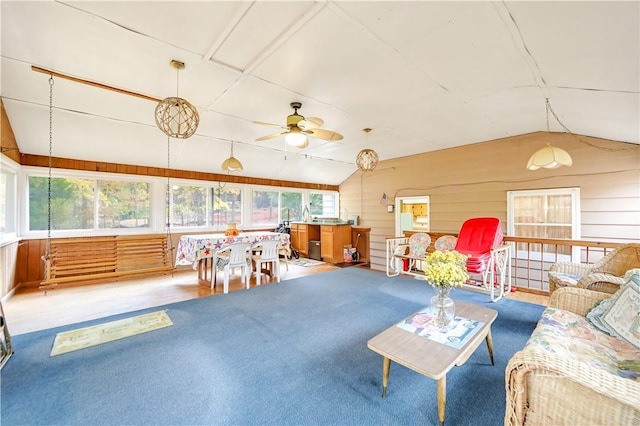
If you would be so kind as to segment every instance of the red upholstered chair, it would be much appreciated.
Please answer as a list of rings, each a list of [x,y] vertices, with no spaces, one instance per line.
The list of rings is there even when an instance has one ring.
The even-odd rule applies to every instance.
[[[500,220],[493,217],[480,217],[466,220],[461,227],[456,244],[455,250],[468,256],[467,269],[470,274],[482,274],[482,286],[491,292],[492,300],[497,300],[503,296],[506,276],[509,275],[508,286],[509,291],[511,290],[510,269],[510,246],[502,245],[503,237]],[[499,291],[498,297],[494,296],[495,283]]]

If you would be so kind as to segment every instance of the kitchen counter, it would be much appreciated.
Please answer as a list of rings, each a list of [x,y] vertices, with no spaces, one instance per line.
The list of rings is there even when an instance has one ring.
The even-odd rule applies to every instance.
[[[344,252],[345,247],[354,247],[358,253],[360,261],[369,262],[369,238],[370,228],[366,228],[353,226],[346,221],[321,221],[291,222],[291,244],[293,248],[299,252],[302,257],[309,257],[309,244],[311,241],[320,242],[320,248],[322,260],[329,263],[341,263],[345,261]]]

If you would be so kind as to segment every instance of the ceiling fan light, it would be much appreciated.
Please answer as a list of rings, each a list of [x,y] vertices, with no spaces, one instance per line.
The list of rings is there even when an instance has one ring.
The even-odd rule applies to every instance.
[[[234,157],[232,156],[222,162],[222,167],[223,171],[229,172],[233,172],[242,171],[243,167],[240,161]]]
[[[285,135],[285,139],[287,144],[298,147],[303,147],[303,145],[308,144],[308,140],[306,135],[300,132],[300,130],[296,128],[292,128],[290,132]]]
[[[530,158],[527,165],[527,169],[532,170],[536,170],[540,168],[554,169],[563,166],[572,166],[572,158],[566,151],[560,148],[551,146],[549,143],[547,145],[533,154]]]

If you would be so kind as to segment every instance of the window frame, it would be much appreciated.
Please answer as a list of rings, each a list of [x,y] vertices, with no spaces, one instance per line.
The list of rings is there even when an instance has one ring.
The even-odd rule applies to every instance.
[[[93,180],[97,186],[97,181],[145,182],[150,185],[149,196],[150,226],[146,228],[123,228],[101,229],[97,227],[98,222],[94,221],[94,228],[81,230],[51,230],[51,236],[55,238],[86,236],[94,236],[154,234],[172,231],[179,233],[215,233],[224,232],[227,224],[209,223],[211,219],[210,211],[213,194],[220,186],[239,190],[241,198],[241,223],[236,223],[240,230],[264,229],[269,228],[271,224],[251,224],[252,196],[253,191],[278,191],[278,224],[284,221],[282,210],[282,193],[300,193],[303,204],[300,208],[301,212],[309,201],[311,193],[329,195],[335,198],[336,217],[339,216],[340,191],[322,191],[292,187],[242,184],[227,182],[197,180],[114,173],[53,168],[51,172],[51,178],[69,178]],[[166,205],[167,184],[174,186],[179,185],[202,187],[206,189],[207,199],[206,225],[200,226],[171,226],[167,229]],[[48,169],[43,167],[27,166],[18,166],[17,181],[17,194],[19,198],[16,202],[18,211],[16,216],[18,237],[29,239],[47,238],[47,230],[28,230],[29,202],[29,176],[48,177]],[[98,195],[94,194],[95,207],[99,208]],[[174,206],[170,203],[170,210]]]
[[[3,204],[5,223],[8,227],[4,231],[0,229],[0,247],[13,243],[19,240],[18,236],[20,227],[19,202],[18,198],[19,190],[19,179],[20,165],[4,155],[0,155],[0,173],[5,174],[11,177],[11,182],[8,182],[7,191],[5,194],[5,200]]]
[[[571,240],[579,240],[581,237],[581,222],[580,187],[564,187],[562,188],[519,190],[507,191],[507,235],[518,237],[515,231],[517,223],[515,221],[516,214],[514,210],[515,198],[519,196],[542,196],[569,195],[571,198]],[[551,253],[544,257],[543,261],[579,261],[580,257],[580,251],[579,247],[573,247],[570,255],[558,254],[556,259]],[[516,249],[515,258],[526,258],[526,255],[519,253]]]

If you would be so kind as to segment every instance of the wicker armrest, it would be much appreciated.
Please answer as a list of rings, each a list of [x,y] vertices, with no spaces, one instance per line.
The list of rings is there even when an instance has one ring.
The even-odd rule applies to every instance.
[[[551,295],[549,302],[549,307],[553,307],[569,311],[583,316],[599,301],[611,297],[611,294],[580,288],[567,287],[557,288]]]
[[[569,262],[558,262],[551,265],[548,272],[556,272],[573,275],[582,276],[589,274],[594,268],[594,266],[590,264],[586,264]]]
[[[609,293],[615,293],[626,281],[624,277],[618,277],[610,274],[593,272],[584,276],[577,282],[576,287]]]
[[[638,405],[640,398],[640,382],[619,377],[596,368],[578,359],[554,354],[532,346],[529,346],[513,355],[506,368],[506,391],[507,403],[505,415],[505,425],[524,425],[529,407],[529,398],[543,389],[531,388],[533,377],[544,378],[544,392],[553,394],[555,388],[554,383],[558,384],[557,394],[553,396],[549,395],[545,400],[543,417],[552,425],[555,421],[564,424],[583,424],[586,416],[592,424],[634,424],[639,414]],[[595,392],[591,398],[583,396],[588,391]]]

